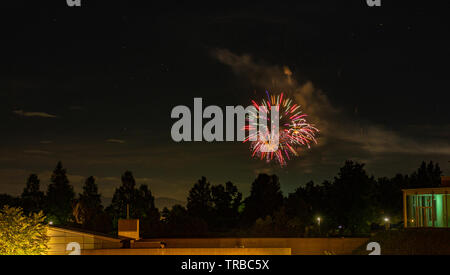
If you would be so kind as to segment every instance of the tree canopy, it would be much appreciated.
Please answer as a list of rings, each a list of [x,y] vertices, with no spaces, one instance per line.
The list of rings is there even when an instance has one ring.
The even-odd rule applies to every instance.
[[[110,205],[104,210],[96,181],[92,175],[86,179],[81,193],[76,196],[60,161],[51,175],[51,182],[45,195],[40,189],[40,180],[36,174],[31,174],[27,179],[25,188],[19,197],[4,194],[0,194],[0,206],[6,205],[23,208],[25,214],[38,212],[44,210],[47,222],[51,221],[55,224],[69,225],[105,233],[116,233],[118,219],[126,218],[128,204],[130,217],[140,219],[140,231],[143,237],[174,236],[228,236],[232,234],[279,236],[356,235],[362,234],[367,235],[380,227],[384,217],[389,217],[392,224],[399,224],[402,220],[402,188],[439,187],[442,172],[438,164],[422,162],[418,169],[407,175],[397,174],[392,177],[381,177],[377,179],[367,173],[364,164],[352,161],[346,161],[333,180],[317,184],[312,181],[304,183],[299,182],[296,190],[285,197],[282,192],[279,178],[275,175],[259,174],[251,184],[250,193],[245,198],[234,183],[230,182],[212,184],[204,177],[193,183],[187,197],[187,205],[176,205],[169,209],[165,208],[160,212],[155,205],[155,198],[149,186],[145,184],[138,185],[131,171],[126,171],[121,175],[122,183],[116,188]]]
[[[98,187],[93,176],[89,176],[86,180],[83,186],[83,193],[79,194],[79,198],[74,210],[74,215],[77,222],[82,224],[84,228],[94,230],[98,227],[98,221],[102,218],[102,214],[103,208],[101,201],[101,196],[98,192]]]
[[[75,193],[72,186],[69,183],[66,173],[66,169],[64,169],[61,162],[58,163],[51,176],[51,183],[49,184],[46,196],[47,196],[47,215],[49,219],[55,224],[60,224],[64,225],[72,221],[73,204],[75,197]]]
[[[0,212],[0,255],[38,255],[47,254],[49,237],[47,235],[47,228],[44,223],[45,217],[42,211],[38,213],[30,213],[29,215],[25,215],[22,209],[5,206]]]
[[[160,214],[154,203],[154,198],[151,191],[147,185],[141,185],[137,189],[135,180],[131,171],[126,171],[122,176],[122,183],[120,187],[116,188],[111,204],[106,210],[111,215],[114,228],[117,224],[118,219],[122,219],[127,217],[127,205],[129,209],[129,218],[140,218],[140,223],[141,231],[145,234],[151,233],[155,228],[155,224],[159,222]]]
[[[250,196],[245,199],[244,202],[245,206],[243,214],[244,219],[244,223],[251,224],[259,218],[264,218],[271,215],[282,206],[284,198],[281,191],[280,187],[279,178],[275,175],[259,174],[251,186]]]
[[[23,191],[21,195],[22,202],[23,208],[26,213],[34,212],[38,212],[42,210],[44,205],[43,206],[44,200],[44,193],[40,189],[40,180],[36,174],[32,174],[27,178],[26,186]]]

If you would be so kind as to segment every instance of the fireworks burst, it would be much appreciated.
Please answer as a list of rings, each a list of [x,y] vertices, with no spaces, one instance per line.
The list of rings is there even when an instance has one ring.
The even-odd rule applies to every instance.
[[[267,100],[262,100],[260,106],[252,99],[252,105],[256,108],[256,112],[251,112],[245,130],[249,130],[250,133],[243,142],[251,141],[250,148],[252,152],[252,157],[257,157],[268,162],[277,161],[281,166],[285,166],[291,158],[298,155],[298,150],[301,146],[305,146],[309,148],[311,143],[317,144],[316,135],[319,131],[314,125],[309,124],[306,120],[307,115],[301,112],[300,105],[296,104],[289,98],[284,98],[283,93],[280,95],[270,95],[266,90]],[[273,105],[279,113],[278,144],[274,136],[275,123],[271,123],[271,110]],[[270,132],[269,127],[272,129]]]

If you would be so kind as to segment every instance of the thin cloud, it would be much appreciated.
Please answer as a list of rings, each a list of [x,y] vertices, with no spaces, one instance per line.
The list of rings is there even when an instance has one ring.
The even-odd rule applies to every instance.
[[[39,142],[42,144],[50,144],[54,142],[50,140],[49,140],[43,140]]]
[[[24,153],[29,154],[43,155],[47,155],[51,154],[51,152],[42,150],[35,150],[31,149],[33,150],[24,150]]]
[[[106,142],[112,143],[116,143],[123,144],[127,142],[125,140],[117,139],[107,139]]]
[[[257,168],[253,170],[253,172],[255,175],[262,174],[270,174],[268,175],[274,174],[274,172],[272,168]]]
[[[225,49],[219,49],[212,52],[213,57],[230,67],[237,75],[246,77],[251,84],[262,89],[268,89],[272,88],[276,91],[283,91],[296,100],[308,116],[308,120],[320,129],[319,146],[314,146],[319,148],[331,142],[349,146],[352,152],[365,152],[373,155],[387,153],[402,153],[420,155],[430,154],[435,155],[450,155],[450,143],[446,139],[430,140],[426,143],[410,136],[402,135],[397,132],[389,130],[382,126],[367,122],[361,124],[357,123],[340,109],[332,105],[325,93],[315,87],[312,82],[300,83],[295,79],[288,67],[275,66],[255,62],[251,55],[237,55]],[[338,150],[335,148],[328,148],[328,150]]]
[[[13,113],[20,116],[29,117],[34,117],[51,118],[55,118],[58,116],[54,115],[44,112],[26,112],[22,110],[14,110]]]

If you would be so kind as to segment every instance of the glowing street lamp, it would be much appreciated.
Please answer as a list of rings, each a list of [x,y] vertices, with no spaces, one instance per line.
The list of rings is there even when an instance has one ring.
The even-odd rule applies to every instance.
[[[390,229],[390,219],[387,217],[384,218],[385,226],[386,230]]]
[[[321,234],[321,226],[320,228],[321,222],[321,217],[317,217],[318,224],[319,228],[319,234]]]

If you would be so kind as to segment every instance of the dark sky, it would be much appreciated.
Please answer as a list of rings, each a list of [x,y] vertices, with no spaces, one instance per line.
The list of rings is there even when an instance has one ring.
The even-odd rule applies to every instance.
[[[30,173],[38,173],[45,187],[58,160],[67,168],[71,182],[79,193],[85,177],[94,175],[106,200],[111,197],[125,169],[133,171],[138,183],[147,183],[156,197],[169,197],[185,201],[188,190],[199,177],[206,176],[213,185],[233,181],[246,195],[253,180],[259,172],[276,173],[280,178],[283,191],[287,193],[310,180],[332,179],[347,158],[364,162],[369,173],[378,177],[413,172],[422,160],[439,162],[445,174],[450,175],[450,123],[448,85],[450,53],[448,14],[443,5],[424,1],[384,1],[381,8],[368,8],[364,1],[297,1],[290,3],[267,1],[240,3],[214,1],[216,5],[174,1],[145,6],[123,1],[82,1],[82,8],[67,8],[63,0],[51,8],[48,3],[16,4],[20,7],[2,9],[0,80],[0,193],[20,194]],[[319,144],[304,152],[285,167],[251,158],[248,145],[237,142],[173,142],[169,133],[175,120],[170,118],[171,109],[179,104],[193,108],[193,97],[202,97],[205,105],[250,105],[250,100],[264,97],[265,88],[277,94],[282,91],[303,104],[311,122],[320,128]],[[290,78],[283,73],[285,66],[293,73]]]

